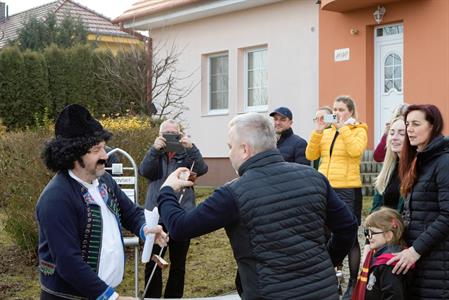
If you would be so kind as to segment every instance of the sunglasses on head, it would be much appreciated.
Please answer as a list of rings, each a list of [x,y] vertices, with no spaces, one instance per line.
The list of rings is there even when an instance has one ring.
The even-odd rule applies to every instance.
[[[374,231],[370,229],[365,229],[364,232],[365,237],[369,238],[369,239],[373,237],[373,235],[385,233],[383,231],[377,232]]]

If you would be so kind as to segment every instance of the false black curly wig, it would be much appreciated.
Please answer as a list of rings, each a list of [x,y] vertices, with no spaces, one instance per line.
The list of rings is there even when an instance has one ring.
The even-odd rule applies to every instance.
[[[46,142],[43,150],[41,156],[47,168],[52,171],[57,172],[63,170],[73,169],[75,161],[80,161],[82,156],[86,154],[89,150],[89,149],[103,141],[107,142],[112,137],[111,133],[104,129],[99,131],[94,134],[95,135],[72,138],[65,138],[58,136]]]

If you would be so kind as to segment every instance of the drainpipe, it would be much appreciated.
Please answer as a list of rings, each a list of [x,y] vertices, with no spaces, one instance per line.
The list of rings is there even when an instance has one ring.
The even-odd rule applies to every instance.
[[[147,73],[147,93],[146,97],[148,112],[150,116],[158,112],[153,102],[152,86],[153,74],[152,63],[153,65],[153,48],[152,37],[150,36],[147,41]]]

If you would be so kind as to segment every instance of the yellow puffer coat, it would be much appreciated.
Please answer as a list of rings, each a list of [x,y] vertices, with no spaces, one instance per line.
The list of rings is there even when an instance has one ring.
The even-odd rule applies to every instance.
[[[355,123],[357,124],[344,126],[339,129],[339,133],[334,144],[332,155],[330,157],[330,150],[332,142],[336,133],[336,128],[333,126],[324,130],[321,134],[315,131],[313,131],[306,149],[306,156],[308,160],[315,160],[321,157],[319,171],[327,177],[330,183],[333,188],[356,188],[362,186],[360,174],[360,164],[362,156],[367,145],[367,125],[363,123]]]

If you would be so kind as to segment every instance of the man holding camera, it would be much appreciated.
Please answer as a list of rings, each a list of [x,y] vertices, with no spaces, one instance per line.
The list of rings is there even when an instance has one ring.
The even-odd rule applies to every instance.
[[[157,205],[156,201],[159,195],[159,191],[161,186],[168,176],[175,170],[180,167],[185,167],[192,170],[191,180],[206,173],[208,168],[198,148],[192,143],[188,137],[181,135],[179,124],[175,121],[170,119],[163,122],[160,126],[159,136],[155,139],[154,143],[149,149],[139,167],[139,174],[149,180],[149,184],[145,204],[146,209],[153,210]],[[169,275],[165,289],[164,298],[182,298],[184,287],[185,264],[190,242],[190,240],[180,240],[170,239],[168,244],[170,263],[170,268]],[[157,268],[145,296],[147,298],[160,298],[162,295],[162,276],[161,269]],[[182,208],[189,211],[195,208],[195,195],[193,187],[189,187],[176,194]],[[151,261],[145,266],[145,281],[147,283],[155,262]],[[156,245],[153,248],[153,254],[159,254],[161,248]]]
[[[283,107],[279,107],[270,113],[270,117],[273,117],[275,130],[277,138],[277,147],[281,153],[285,161],[289,162],[293,162],[306,165],[310,165],[310,161],[306,159],[305,154],[305,150],[307,146],[306,140],[293,133],[293,131],[291,127],[293,122],[292,119],[292,113],[289,108]]]

